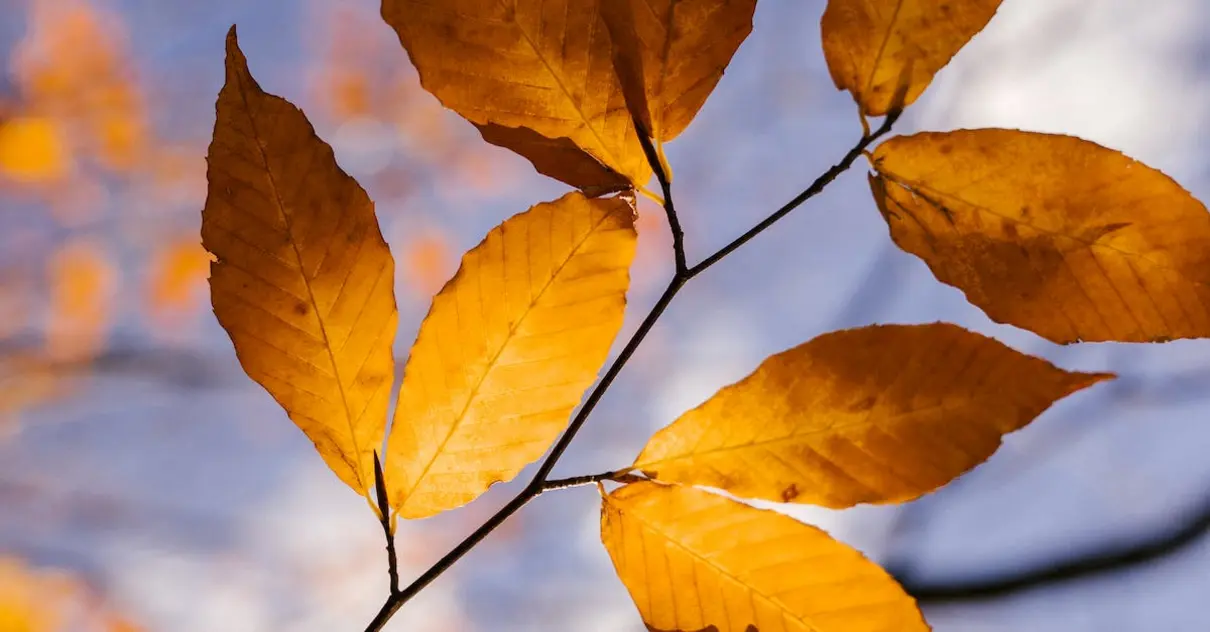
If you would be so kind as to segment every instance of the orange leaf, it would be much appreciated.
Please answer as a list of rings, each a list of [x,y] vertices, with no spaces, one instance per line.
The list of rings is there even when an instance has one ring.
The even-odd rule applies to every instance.
[[[446,106],[480,127],[495,125],[484,137],[530,159],[540,172],[576,186],[615,187],[617,172],[641,186],[652,173],[634,131],[612,63],[609,35],[598,13],[597,0],[558,0],[557,5],[543,0],[520,0],[503,4],[497,0],[460,0],[436,3],[425,0],[383,0],[382,16],[395,30],[420,76],[422,85]],[[556,142],[564,136],[589,155],[567,163],[550,155],[568,150]],[[594,179],[584,180],[590,160],[600,164]],[[529,128],[541,136],[508,132],[508,128]]]
[[[999,447],[1001,436],[1025,426],[1058,399],[1113,376],[1066,372],[1041,359],[1024,355],[992,339],[947,323],[924,325],[885,325],[832,332],[766,359],[751,375],[726,388],[654,435],[633,466],[657,480],[716,487],[739,496],[842,508],[861,503],[903,502],[934,490],[987,459]]]
[[[1075,137],[996,129],[981,129],[898,137],[881,144],[874,153],[872,186],[893,239],[902,249],[924,259],[938,280],[959,288],[993,320],[1025,328],[1060,344],[1081,341],[1159,342],[1179,338],[1210,337],[1210,216],[1204,206],[1169,177],[1120,153]]]
[[[724,497],[691,488],[640,482],[622,487],[603,498],[601,521],[602,542],[650,631],[749,632],[760,630],[795,632],[923,632],[930,630],[912,598],[880,567],[817,528],[775,512],[753,508]]]
[[[604,0],[599,7],[612,39],[613,61],[630,110],[642,123],[651,137],[663,141],[672,140],[688,126],[717,84],[735,52],[751,31],[756,0]]]
[[[362,188],[337,165],[331,148],[318,137],[302,112],[284,99],[264,92],[250,74],[233,26],[227,37],[226,81],[218,96],[215,130],[208,156],[208,194],[202,217],[202,245],[217,257],[211,268],[211,293],[215,314],[230,336],[245,372],[268,390],[316,446],[322,457],[342,480],[363,495],[374,486],[372,454],[381,444],[393,375],[392,347],[397,318],[393,289],[394,262],[380,232],[372,203]]]
[[[463,505],[482,494],[493,483],[512,479],[523,467],[540,457],[564,428],[571,413],[595,378],[622,323],[635,245],[633,198],[591,199],[576,191],[517,215],[491,230],[483,242],[465,254],[458,272],[435,297],[409,355],[388,444],[385,473],[393,505],[404,518],[421,518]]]
[[[838,89],[850,91],[864,116],[883,116],[894,107],[910,105],[924,92],[937,72],[975,35],[992,19],[1002,0],[829,0],[821,22],[823,51],[833,80]]]

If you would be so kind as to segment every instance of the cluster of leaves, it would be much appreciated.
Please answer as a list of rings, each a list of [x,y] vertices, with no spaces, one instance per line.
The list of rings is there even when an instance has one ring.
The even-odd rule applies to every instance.
[[[415,520],[460,507],[549,453],[523,493],[423,577],[402,591],[391,559],[391,594],[371,630],[531,497],[555,487],[596,482],[602,494],[602,541],[650,630],[927,630],[916,604],[883,570],[818,529],[734,498],[841,507],[908,501],[938,488],[991,456],[1005,434],[1022,428],[1059,399],[1113,376],[1064,370],[951,324],[881,325],[828,333],[768,358],[750,374],[656,433],[629,466],[604,474],[552,482],[547,476],[604,391],[682,286],[814,195],[864,154],[871,164],[870,189],[897,245],[924,260],[939,280],[959,288],[990,317],[1065,344],[1082,340],[1139,342],[1210,336],[1210,218],[1204,207],[1165,175],[1103,147],[1072,137],[994,129],[929,132],[878,141],[959,49],[993,18],[1000,0],[830,0],[821,21],[823,48],[834,82],[857,103],[865,133],[850,152],[797,199],[697,265],[688,264],[662,146],[687,128],[751,29],[756,0],[383,1],[382,16],[396,31],[426,90],[476,126],[485,140],[527,157],[538,171],[579,189],[505,220],[464,256],[459,270],[434,297],[408,357],[390,431],[386,430],[397,314],[392,281],[395,266],[365,190],[342,170],[300,109],[256,84],[231,28],[207,175],[209,188],[200,231],[211,263],[211,302],[247,373],[277,399],[336,474],[375,508],[391,546],[396,517]],[[656,305],[591,392],[623,320],[635,243],[635,191],[661,200],[672,230],[676,273]],[[644,188],[654,174],[663,196]],[[884,117],[873,131],[865,117]]]

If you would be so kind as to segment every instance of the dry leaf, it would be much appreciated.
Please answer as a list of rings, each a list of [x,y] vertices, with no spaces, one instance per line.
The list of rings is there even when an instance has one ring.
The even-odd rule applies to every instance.
[[[1001,436],[1025,426],[1058,399],[1113,376],[1066,372],[1041,359],[1022,354],[997,341],[952,325],[940,323],[925,325],[885,325],[832,332],[766,359],[751,375],[728,387],[654,435],[633,466],[657,480],[716,487],[743,497],[844,508],[863,502],[880,503],[908,501],[937,488],[987,459],[999,447]]]
[[[420,518],[463,505],[484,492],[492,483],[512,479],[524,466],[540,457],[565,426],[571,412],[595,378],[621,325],[635,241],[633,200],[625,198],[592,199],[572,192],[553,202],[536,205],[490,231],[484,241],[464,255],[459,271],[434,298],[409,357],[388,444],[385,474],[393,504],[404,518]]]
[[[915,603],[885,571],[853,549],[829,537],[824,531],[775,512],[758,509],[697,489],[641,481],[621,488],[604,497],[602,512],[602,541],[649,629],[690,631],[714,626],[718,632],[912,632],[929,630]]]
[[[910,105],[924,92],[937,72],[976,34],[991,20],[1002,0],[830,0],[821,21],[823,51],[833,80],[838,89],[850,91],[864,116],[883,116],[895,107]]]
[[[651,137],[663,141],[672,140],[688,126],[720,79],[735,52],[751,31],[756,0],[608,0],[600,3],[600,10],[613,42],[613,60],[630,111],[642,122]]]
[[[545,138],[513,133],[484,134],[489,142],[498,143],[529,159],[542,173],[579,187],[585,186],[583,159],[568,164],[551,154],[567,150],[550,142],[566,136],[594,159],[638,185],[645,184],[652,174],[637,137],[612,65],[609,35],[598,14],[597,0],[450,0],[438,3],[428,0],[383,0],[382,16],[396,31],[420,75],[422,85],[445,105],[480,127],[493,124],[507,128],[527,127]],[[599,171],[602,181],[587,183],[595,188],[616,185],[606,169]]]
[[[879,146],[874,155],[874,191],[893,238],[901,248],[924,259],[939,280],[963,290],[968,300],[997,321],[1025,328],[1060,344],[1081,341],[1151,342],[1210,336],[1210,216],[1205,207],[1169,177],[1113,150],[1074,137],[995,129],[982,129],[897,137]]]
[[[232,27],[227,39],[226,83],[219,94],[215,130],[208,157],[208,194],[202,222],[202,243],[218,260],[211,264],[211,296],[216,315],[230,336],[245,372],[267,389],[313,442],[327,463],[341,479],[363,495],[373,486],[372,452],[381,445],[393,372],[392,346],[397,318],[393,289],[394,262],[379,230],[372,203],[362,188],[336,164],[331,148],[318,137],[302,112],[285,100],[262,91],[249,72]]]

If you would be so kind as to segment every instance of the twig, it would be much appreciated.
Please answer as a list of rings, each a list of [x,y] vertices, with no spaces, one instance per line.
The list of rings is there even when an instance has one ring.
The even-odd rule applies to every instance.
[[[1121,571],[1154,562],[1169,556],[1200,540],[1210,529],[1210,496],[1175,528],[1145,537],[1137,541],[1119,544],[1067,559],[995,577],[964,580],[929,582],[914,577],[910,568],[891,566],[886,568],[918,602],[927,605],[935,605],[986,600],[1072,581]]]
[[[597,481],[587,476],[548,482],[551,472],[602,397],[683,286],[691,279],[720,261],[755,237],[806,201],[818,194],[842,173],[876,140],[890,131],[900,112],[895,111],[887,115],[880,127],[872,133],[864,135],[842,159],[814,181],[807,189],[748,231],[694,266],[687,265],[683,242],[683,232],[676,214],[669,182],[650,140],[643,142],[644,150],[663,190],[665,211],[673,234],[674,255],[677,259],[676,272],[664,291],[592,391],[563,434],[540,465],[531,481],[510,501],[402,591],[392,592],[365,632],[378,632],[398,609],[442,574],[525,504],[548,489],[559,489],[547,485],[588,484]],[[598,480],[608,480],[608,476],[602,475]]]
[[[399,592],[399,583],[397,559],[393,528],[383,473],[377,451],[375,451],[374,456],[375,491],[376,491],[378,511],[386,542],[386,547],[388,559],[389,589],[389,594],[395,594]]]
[[[645,155],[661,187],[663,195],[663,204],[672,236],[676,276],[687,278],[688,270],[687,257],[684,245],[684,233],[674,206],[671,189],[671,181],[664,169],[664,165],[659,153],[654,146],[644,127],[637,117],[633,117],[633,121],[636,132]]]

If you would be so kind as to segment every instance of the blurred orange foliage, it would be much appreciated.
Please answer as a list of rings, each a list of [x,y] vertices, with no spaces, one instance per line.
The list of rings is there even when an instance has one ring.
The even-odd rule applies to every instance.
[[[10,72],[16,80],[20,93],[19,109],[28,115],[53,119],[70,132],[67,137],[73,139],[75,146],[64,152],[68,159],[94,158],[101,166],[114,171],[126,171],[135,167],[146,149],[148,133],[146,104],[135,82],[133,58],[125,45],[125,28],[117,16],[102,10],[85,0],[31,0],[26,33],[10,61]]]
[[[82,237],[70,242],[54,254],[48,263],[47,275],[50,291],[46,346],[46,354],[53,358],[74,359],[92,355],[103,346],[113,315],[113,298],[117,283],[117,274],[103,245]]]
[[[141,629],[128,619],[108,609],[102,599],[82,583],[63,572],[31,569],[19,559],[0,557],[0,630],[8,632],[136,632]]]

